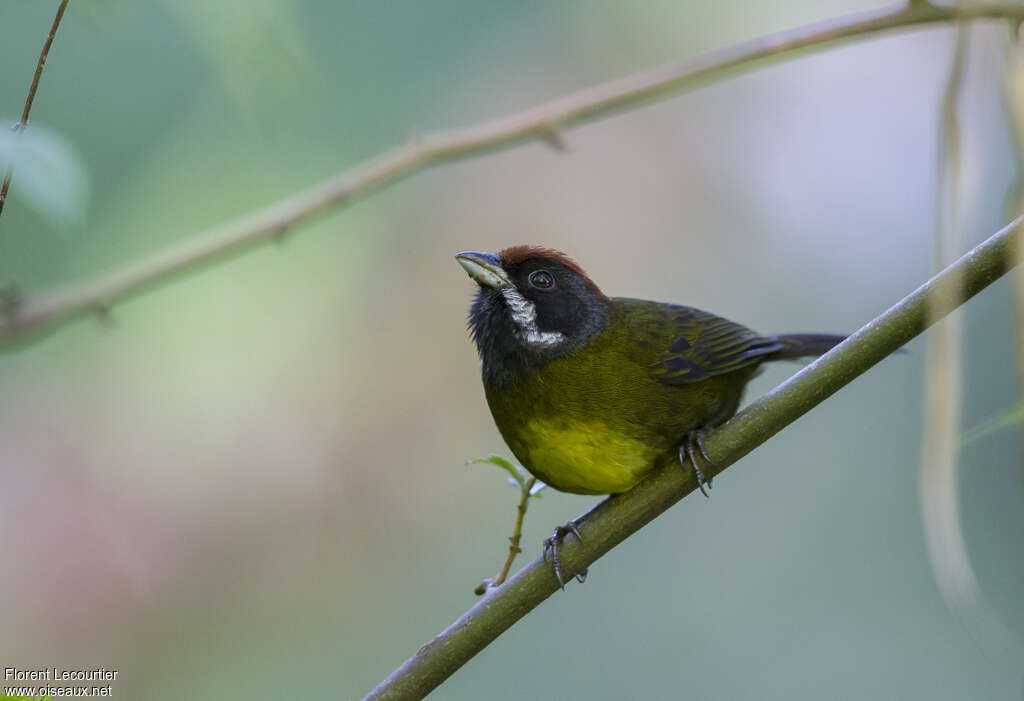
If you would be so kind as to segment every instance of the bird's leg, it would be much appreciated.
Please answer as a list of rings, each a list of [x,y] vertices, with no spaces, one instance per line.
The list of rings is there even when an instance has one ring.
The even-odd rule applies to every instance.
[[[571,533],[582,543],[582,536],[575,522],[571,521],[563,526],[556,527],[554,534],[543,542],[543,558],[546,563],[550,555],[554,573],[562,589],[564,590],[564,582],[561,569],[560,549],[565,537]],[[587,574],[587,568],[574,576],[581,583],[585,581]]]
[[[685,441],[679,447],[679,457],[681,466],[685,467],[685,461],[689,459],[696,476],[698,487],[705,497],[710,497],[704,486],[706,484],[709,490],[712,486],[711,479],[706,479],[704,474],[700,467],[697,457],[698,452],[711,466],[716,464],[709,456],[704,443],[705,435],[705,429],[694,429],[689,432]]]

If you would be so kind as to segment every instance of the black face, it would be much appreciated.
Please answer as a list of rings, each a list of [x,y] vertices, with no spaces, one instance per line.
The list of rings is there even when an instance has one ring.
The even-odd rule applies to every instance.
[[[492,286],[483,282],[470,311],[469,325],[483,362],[484,382],[498,384],[519,378],[528,370],[580,347],[606,324],[608,300],[589,286],[586,277],[555,260],[534,257],[515,264],[502,261],[501,266],[511,285]]]
[[[541,332],[557,332],[569,338],[578,337],[581,332],[593,331],[590,314],[596,301],[594,294],[586,287],[585,279],[557,262],[537,258],[527,260],[520,264],[503,266],[519,292],[535,306],[537,326]]]

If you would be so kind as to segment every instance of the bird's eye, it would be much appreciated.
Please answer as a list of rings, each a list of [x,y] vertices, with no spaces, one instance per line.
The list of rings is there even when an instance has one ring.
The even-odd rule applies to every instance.
[[[544,290],[552,288],[555,283],[554,278],[547,270],[537,270],[530,274],[529,279],[530,284],[535,288]]]

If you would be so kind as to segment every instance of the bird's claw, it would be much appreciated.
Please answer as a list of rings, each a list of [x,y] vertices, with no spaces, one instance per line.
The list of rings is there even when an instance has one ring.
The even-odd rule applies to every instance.
[[[561,587],[564,591],[565,585],[561,568],[560,549],[565,537],[571,533],[581,542],[583,541],[582,535],[574,522],[571,521],[563,526],[556,527],[553,535],[543,541],[542,559],[547,562],[550,556],[554,573]],[[584,569],[575,575],[575,579],[581,583],[585,581],[588,569]]]
[[[686,441],[680,446],[679,453],[680,465],[684,466],[687,459],[691,462],[697,481],[698,487],[705,497],[709,497],[708,491],[704,488],[706,483],[708,489],[712,488],[712,479],[706,479],[697,459],[698,452],[710,465],[716,465],[715,461],[709,456],[705,446],[704,439],[705,433],[703,429],[697,429],[689,432]]]

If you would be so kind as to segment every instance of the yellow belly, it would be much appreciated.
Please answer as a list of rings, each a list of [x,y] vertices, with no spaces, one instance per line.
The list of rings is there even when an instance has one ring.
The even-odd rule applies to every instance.
[[[612,494],[626,491],[637,483],[654,466],[658,451],[642,442],[614,430],[602,423],[570,421],[562,419],[534,419],[519,431],[514,452],[526,454],[522,458],[526,467],[541,480],[559,490],[585,494]]]

